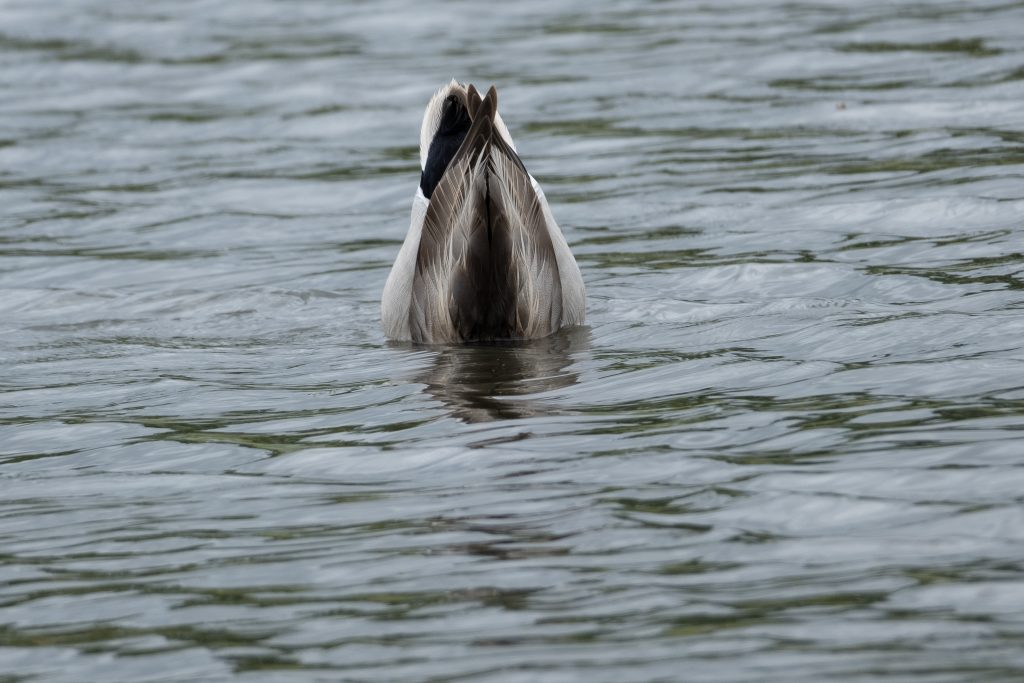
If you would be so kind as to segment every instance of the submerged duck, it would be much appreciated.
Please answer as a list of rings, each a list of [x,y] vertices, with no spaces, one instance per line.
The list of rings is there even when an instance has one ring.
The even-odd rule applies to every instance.
[[[525,168],[497,108],[497,93],[493,86],[482,96],[473,85],[465,86],[453,80],[434,94],[425,111],[420,134],[421,181],[413,201],[410,227],[385,286],[382,299],[382,325],[388,338],[431,344],[505,340],[526,340],[546,337],[563,326],[583,324],[585,316],[585,290],[580,270],[552,214],[541,187]]]

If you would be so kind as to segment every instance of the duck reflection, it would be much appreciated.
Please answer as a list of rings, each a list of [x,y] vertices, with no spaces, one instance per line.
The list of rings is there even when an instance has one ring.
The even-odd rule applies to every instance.
[[[587,348],[589,341],[589,328],[561,329],[547,338],[531,341],[461,345],[441,348],[431,367],[415,380],[426,385],[426,392],[447,406],[453,417],[469,423],[514,419],[557,413],[557,408],[531,396],[578,383],[577,373],[571,370],[573,353]]]

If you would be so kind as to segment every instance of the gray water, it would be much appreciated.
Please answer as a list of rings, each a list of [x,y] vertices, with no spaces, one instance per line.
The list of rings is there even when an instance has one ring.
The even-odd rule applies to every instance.
[[[1024,671],[1024,2],[622,2],[600,12],[583,0],[500,3],[57,0],[0,2],[0,681],[97,682],[184,681],[588,681],[1022,681]],[[543,185],[588,284],[588,326],[524,346],[439,348],[386,343],[379,328],[379,293],[405,232],[418,176],[418,126],[428,96],[451,77],[499,89],[501,108],[527,166]]]

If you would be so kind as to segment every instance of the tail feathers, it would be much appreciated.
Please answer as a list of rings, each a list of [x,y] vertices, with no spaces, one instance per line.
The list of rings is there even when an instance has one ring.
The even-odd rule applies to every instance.
[[[471,84],[467,90],[467,109],[473,124],[432,195],[424,222],[413,285],[410,313],[410,332],[414,341],[437,343],[483,340],[540,338],[553,332],[560,326],[562,297],[556,259],[541,205],[521,160],[496,130],[497,93],[493,85],[483,98]]]

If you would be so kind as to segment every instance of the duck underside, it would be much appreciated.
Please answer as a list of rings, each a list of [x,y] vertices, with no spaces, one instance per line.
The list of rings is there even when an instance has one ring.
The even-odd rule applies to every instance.
[[[526,170],[518,156],[495,129],[496,93],[492,87],[483,99],[471,85],[461,101],[472,122],[456,152],[431,193],[418,248],[409,317],[411,340],[426,343],[453,343],[475,341],[533,339],[550,335],[561,325],[562,297],[557,261],[541,203]]]

